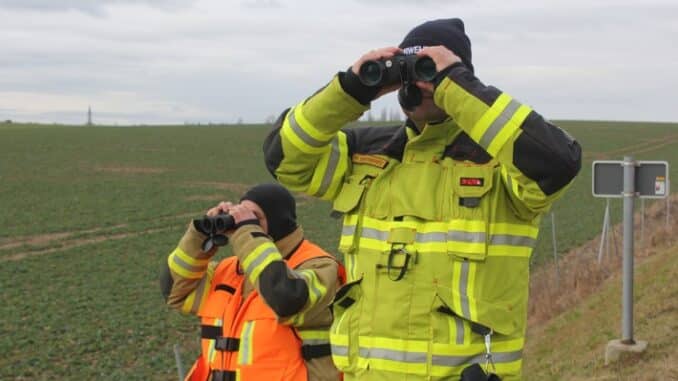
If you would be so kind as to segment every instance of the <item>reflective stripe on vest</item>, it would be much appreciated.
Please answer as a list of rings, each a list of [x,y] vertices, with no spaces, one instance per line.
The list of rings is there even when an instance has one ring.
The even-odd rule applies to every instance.
[[[203,328],[202,348],[204,365],[213,375],[228,377],[234,375],[239,380],[262,379],[298,381],[306,381],[307,373],[302,354],[302,342],[297,336],[293,327],[278,324],[274,313],[265,303],[255,289],[243,301],[242,297],[242,285],[245,280],[243,273],[238,271],[238,262],[236,256],[223,260],[217,267],[206,302],[200,312]],[[289,267],[295,268],[305,261],[315,258],[331,256],[308,241],[303,241],[299,247],[286,261]],[[284,366],[271,366],[272,362],[286,365]],[[306,335],[320,335],[309,331]],[[295,347],[300,350],[290,350]]]

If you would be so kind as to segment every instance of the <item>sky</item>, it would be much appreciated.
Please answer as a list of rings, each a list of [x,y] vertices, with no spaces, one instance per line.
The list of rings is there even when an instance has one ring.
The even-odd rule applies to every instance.
[[[482,82],[501,89],[550,119],[661,121],[678,122],[678,108],[674,99],[678,83],[678,1],[672,0],[482,0],[345,0],[340,2],[293,0],[0,0],[0,120],[79,124],[86,122],[87,109],[91,106],[95,124],[159,124],[261,122],[274,117],[324,86],[339,71],[348,69],[363,53],[375,48],[397,45],[411,28],[427,20],[456,17],[463,19],[472,44],[475,73]],[[399,108],[394,95],[388,95],[372,103],[373,115]]]

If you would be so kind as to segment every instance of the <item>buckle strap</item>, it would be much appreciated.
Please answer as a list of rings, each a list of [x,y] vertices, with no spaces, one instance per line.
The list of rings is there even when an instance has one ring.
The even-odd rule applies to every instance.
[[[236,373],[235,371],[229,371],[213,370],[211,373],[211,380],[214,381],[235,381],[237,380]]]
[[[331,347],[329,343],[327,344],[302,345],[301,349],[304,360],[311,360],[311,359],[323,357],[331,355]]]
[[[223,327],[219,326],[203,325],[201,325],[201,338],[206,339],[215,339],[220,336],[221,336],[223,328]]]
[[[233,352],[238,351],[240,342],[239,338],[228,337],[224,337],[220,336],[215,339],[215,349],[222,351]]]

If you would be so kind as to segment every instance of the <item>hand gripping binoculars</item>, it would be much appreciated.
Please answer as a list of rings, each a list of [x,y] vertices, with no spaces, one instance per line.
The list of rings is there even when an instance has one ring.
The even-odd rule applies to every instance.
[[[398,93],[398,100],[401,106],[407,110],[412,110],[422,103],[422,95],[420,90],[415,84],[416,81],[425,81],[429,82],[433,80],[437,73],[435,62],[430,57],[424,56],[398,54],[390,58],[378,60],[370,60],[365,62],[360,66],[358,76],[361,82],[365,85],[371,87],[381,87],[399,83],[403,84]]]
[[[221,214],[211,217],[206,215],[202,218],[193,220],[194,228],[204,234],[208,236],[202,244],[202,248],[203,252],[207,252],[216,246],[224,246],[228,243],[228,239],[224,233],[235,228],[235,222],[233,217],[229,214]]]
[[[370,60],[365,62],[360,66],[358,76],[360,80],[364,85],[372,87],[378,86],[382,87],[398,83],[405,85],[412,84],[416,81],[432,81],[437,72],[435,63],[430,57],[424,56],[398,54],[390,58],[378,60]]]

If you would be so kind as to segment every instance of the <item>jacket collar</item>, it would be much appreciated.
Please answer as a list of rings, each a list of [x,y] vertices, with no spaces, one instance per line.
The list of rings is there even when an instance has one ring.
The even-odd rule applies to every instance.
[[[282,256],[286,259],[300,246],[304,239],[303,230],[301,227],[297,227],[294,231],[281,239],[275,242],[275,244]]]

